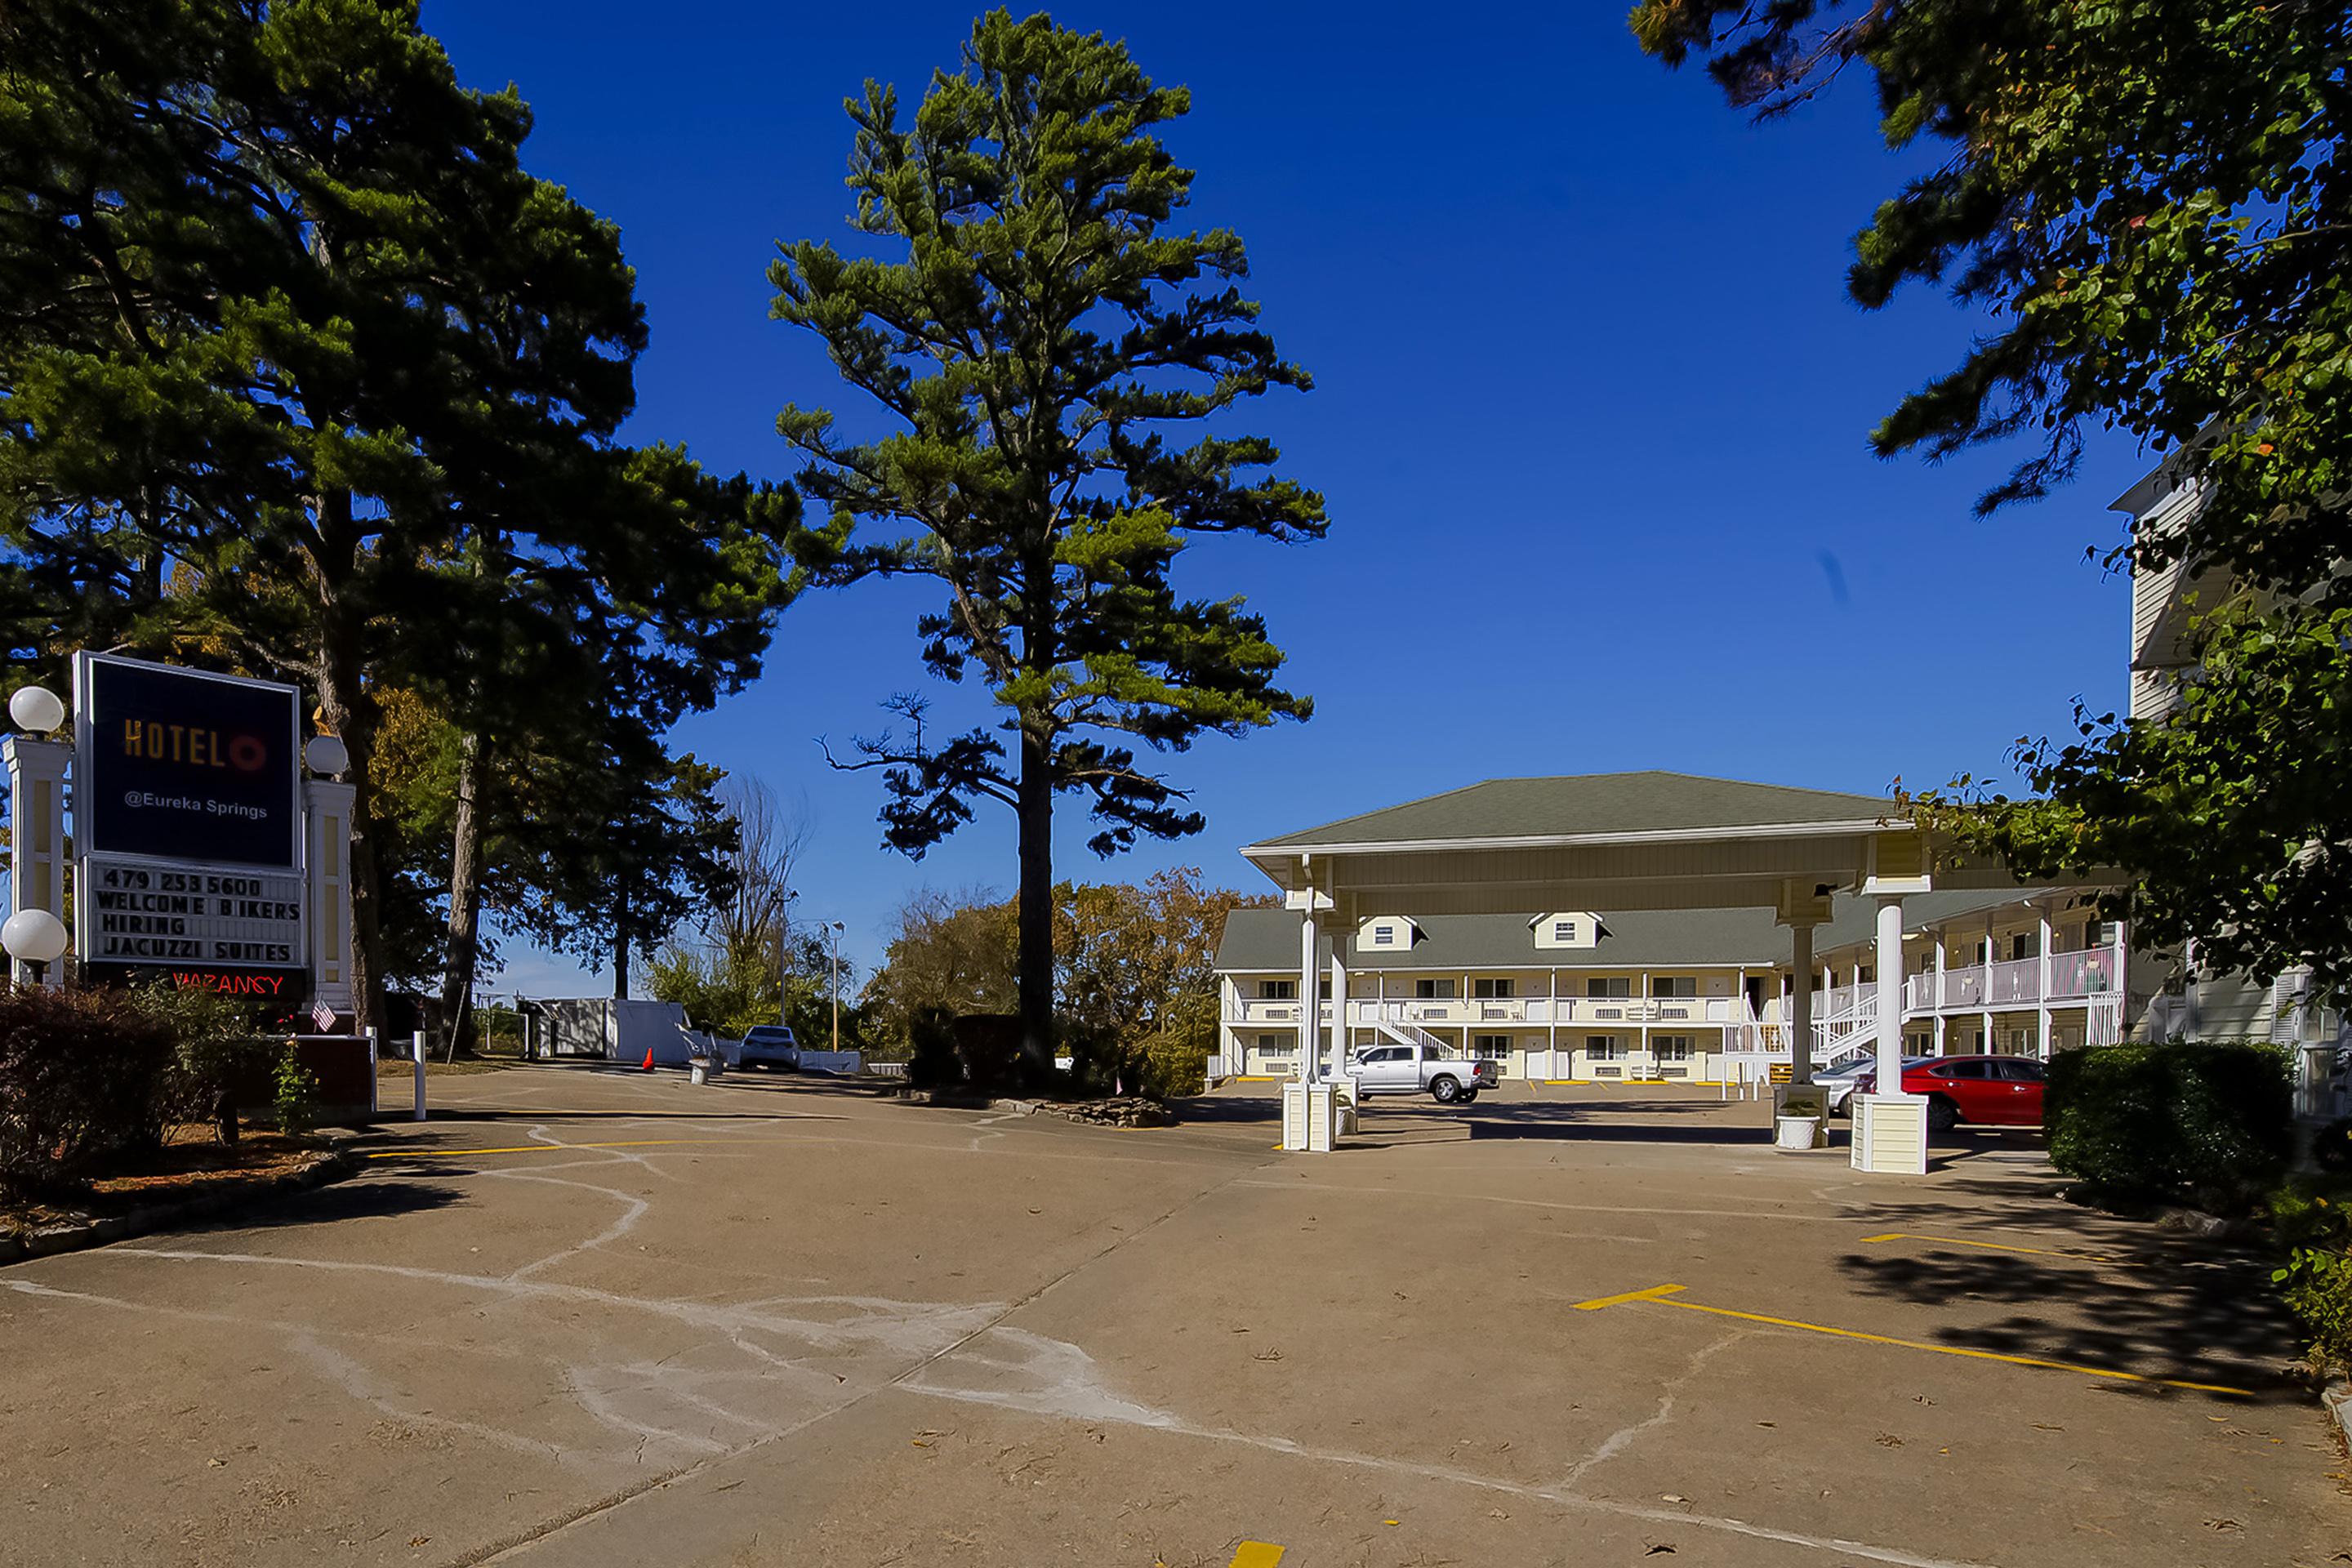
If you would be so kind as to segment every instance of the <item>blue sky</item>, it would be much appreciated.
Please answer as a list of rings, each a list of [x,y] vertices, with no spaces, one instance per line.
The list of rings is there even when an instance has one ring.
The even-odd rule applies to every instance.
[[[1198,174],[1191,219],[1244,236],[1265,325],[1318,388],[1261,400],[1245,418],[1284,446],[1286,471],[1328,496],[1330,536],[1306,548],[1220,541],[1194,552],[1193,591],[1244,594],[1265,616],[1316,718],[1169,759],[1209,823],[1199,837],[1099,863],[1075,812],[1057,837],[1060,868],[1096,880],[1188,863],[1248,886],[1235,847],[1257,837],[1494,776],[1658,768],[1872,793],[2000,769],[2013,739],[2063,725],[2076,696],[2102,710],[2123,701],[2127,587],[2084,557],[2119,537],[2105,504],[2142,466],[2128,445],[2095,446],[2082,479],[2053,501],[1977,521],[1969,503],[2013,455],[1990,452],[1940,467],[1871,457],[1864,433],[1901,394],[1954,360],[1983,324],[1923,290],[1866,315],[1841,291],[1852,234],[1918,159],[1884,149],[1860,76],[1790,122],[1753,127],[1695,70],[1670,74],[1637,52],[1612,5],[1427,7],[1197,5],[1064,6],[1059,20],[1125,37],[1155,78],[1192,88],[1194,111],[1167,139]],[[518,85],[538,113],[529,163],[621,226],[652,324],[633,438],[684,440],[709,465],[782,479],[793,470],[772,420],[787,400],[865,418],[812,341],[768,321],[765,268],[778,238],[848,236],[844,100],[870,77],[895,82],[909,106],[970,29],[965,5],[794,7],[681,0],[650,15],[640,0],[572,0],[556,26],[539,0],[428,0],[424,13],[472,86]],[[816,831],[801,879],[803,914],[845,923],[845,954],[868,964],[909,888],[1012,884],[1012,820],[993,809],[918,865],[880,848],[874,777],[827,773],[814,741],[878,730],[882,699],[926,686],[912,622],[931,598],[913,584],[874,585],[801,601],[784,616],[761,682],[682,728],[684,746],[806,804]],[[497,987],[553,992],[598,984],[567,964],[520,952]]]

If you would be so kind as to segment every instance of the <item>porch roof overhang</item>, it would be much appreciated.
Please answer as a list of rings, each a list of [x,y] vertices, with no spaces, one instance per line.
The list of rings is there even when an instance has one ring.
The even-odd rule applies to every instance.
[[[1244,847],[1241,853],[1286,895],[1312,891],[1346,921],[1389,914],[1496,914],[1559,908],[1612,910],[1790,907],[1843,891],[2019,890],[2028,889],[2003,867],[1964,854],[1949,836],[1922,828],[1891,799],[1874,816],[1868,798],[1691,779],[1775,805],[1795,804],[1786,820],[1684,821],[1652,827],[1619,819],[1601,831],[1429,833],[1409,818],[1397,824],[1404,832],[1381,831],[1409,807]]]

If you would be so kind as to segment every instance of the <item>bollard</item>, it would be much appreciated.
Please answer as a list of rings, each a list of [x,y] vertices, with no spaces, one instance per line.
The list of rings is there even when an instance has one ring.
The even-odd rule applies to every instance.
[[[413,1051],[415,1098],[414,1120],[420,1122],[427,1120],[426,1100],[426,1037],[424,1031],[418,1030],[413,1035]]]

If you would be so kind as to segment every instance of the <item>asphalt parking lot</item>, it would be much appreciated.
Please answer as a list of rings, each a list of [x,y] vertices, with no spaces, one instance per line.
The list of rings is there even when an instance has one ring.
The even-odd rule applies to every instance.
[[[676,1077],[540,1068],[436,1081],[436,1121],[373,1134],[363,1176],[220,1225],[0,1268],[0,1439],[6,1563],[1048,1564],[1313,1568],[1348,1564],[2330,1564],[2352,1546],[2344,1458],[2309,1398],[2282,1376],[2291,1345],[2248,1259],[2060,1203],[2032,1134],[1960,1134],[1919,1180],[1853,1175],[1842,1156],[1776,1154],[1760,1108],[1692,1091],[1497,1092],[1466,1111],[1382,1104],[1344,1152],[1316,1158],[1275,1152],[1270,1100],[1223,1095],[1172,1131],[1120,1131],[1015,1113],[905,1107],[845,1086],[734,1077],[699,1091]]]

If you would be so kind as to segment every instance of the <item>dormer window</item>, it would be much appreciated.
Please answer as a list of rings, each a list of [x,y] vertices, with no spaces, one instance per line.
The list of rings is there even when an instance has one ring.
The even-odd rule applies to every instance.
[[[1393,926],[1384,924],[1375,927],[1373,932],[1373,942],[1376,946],[1391,946],[1394,944],[1396,933]]]
[[[1553,921],[1553,941],[1562,944],[1574,944],[1578,939],[1576,922],[1572,920]]]

